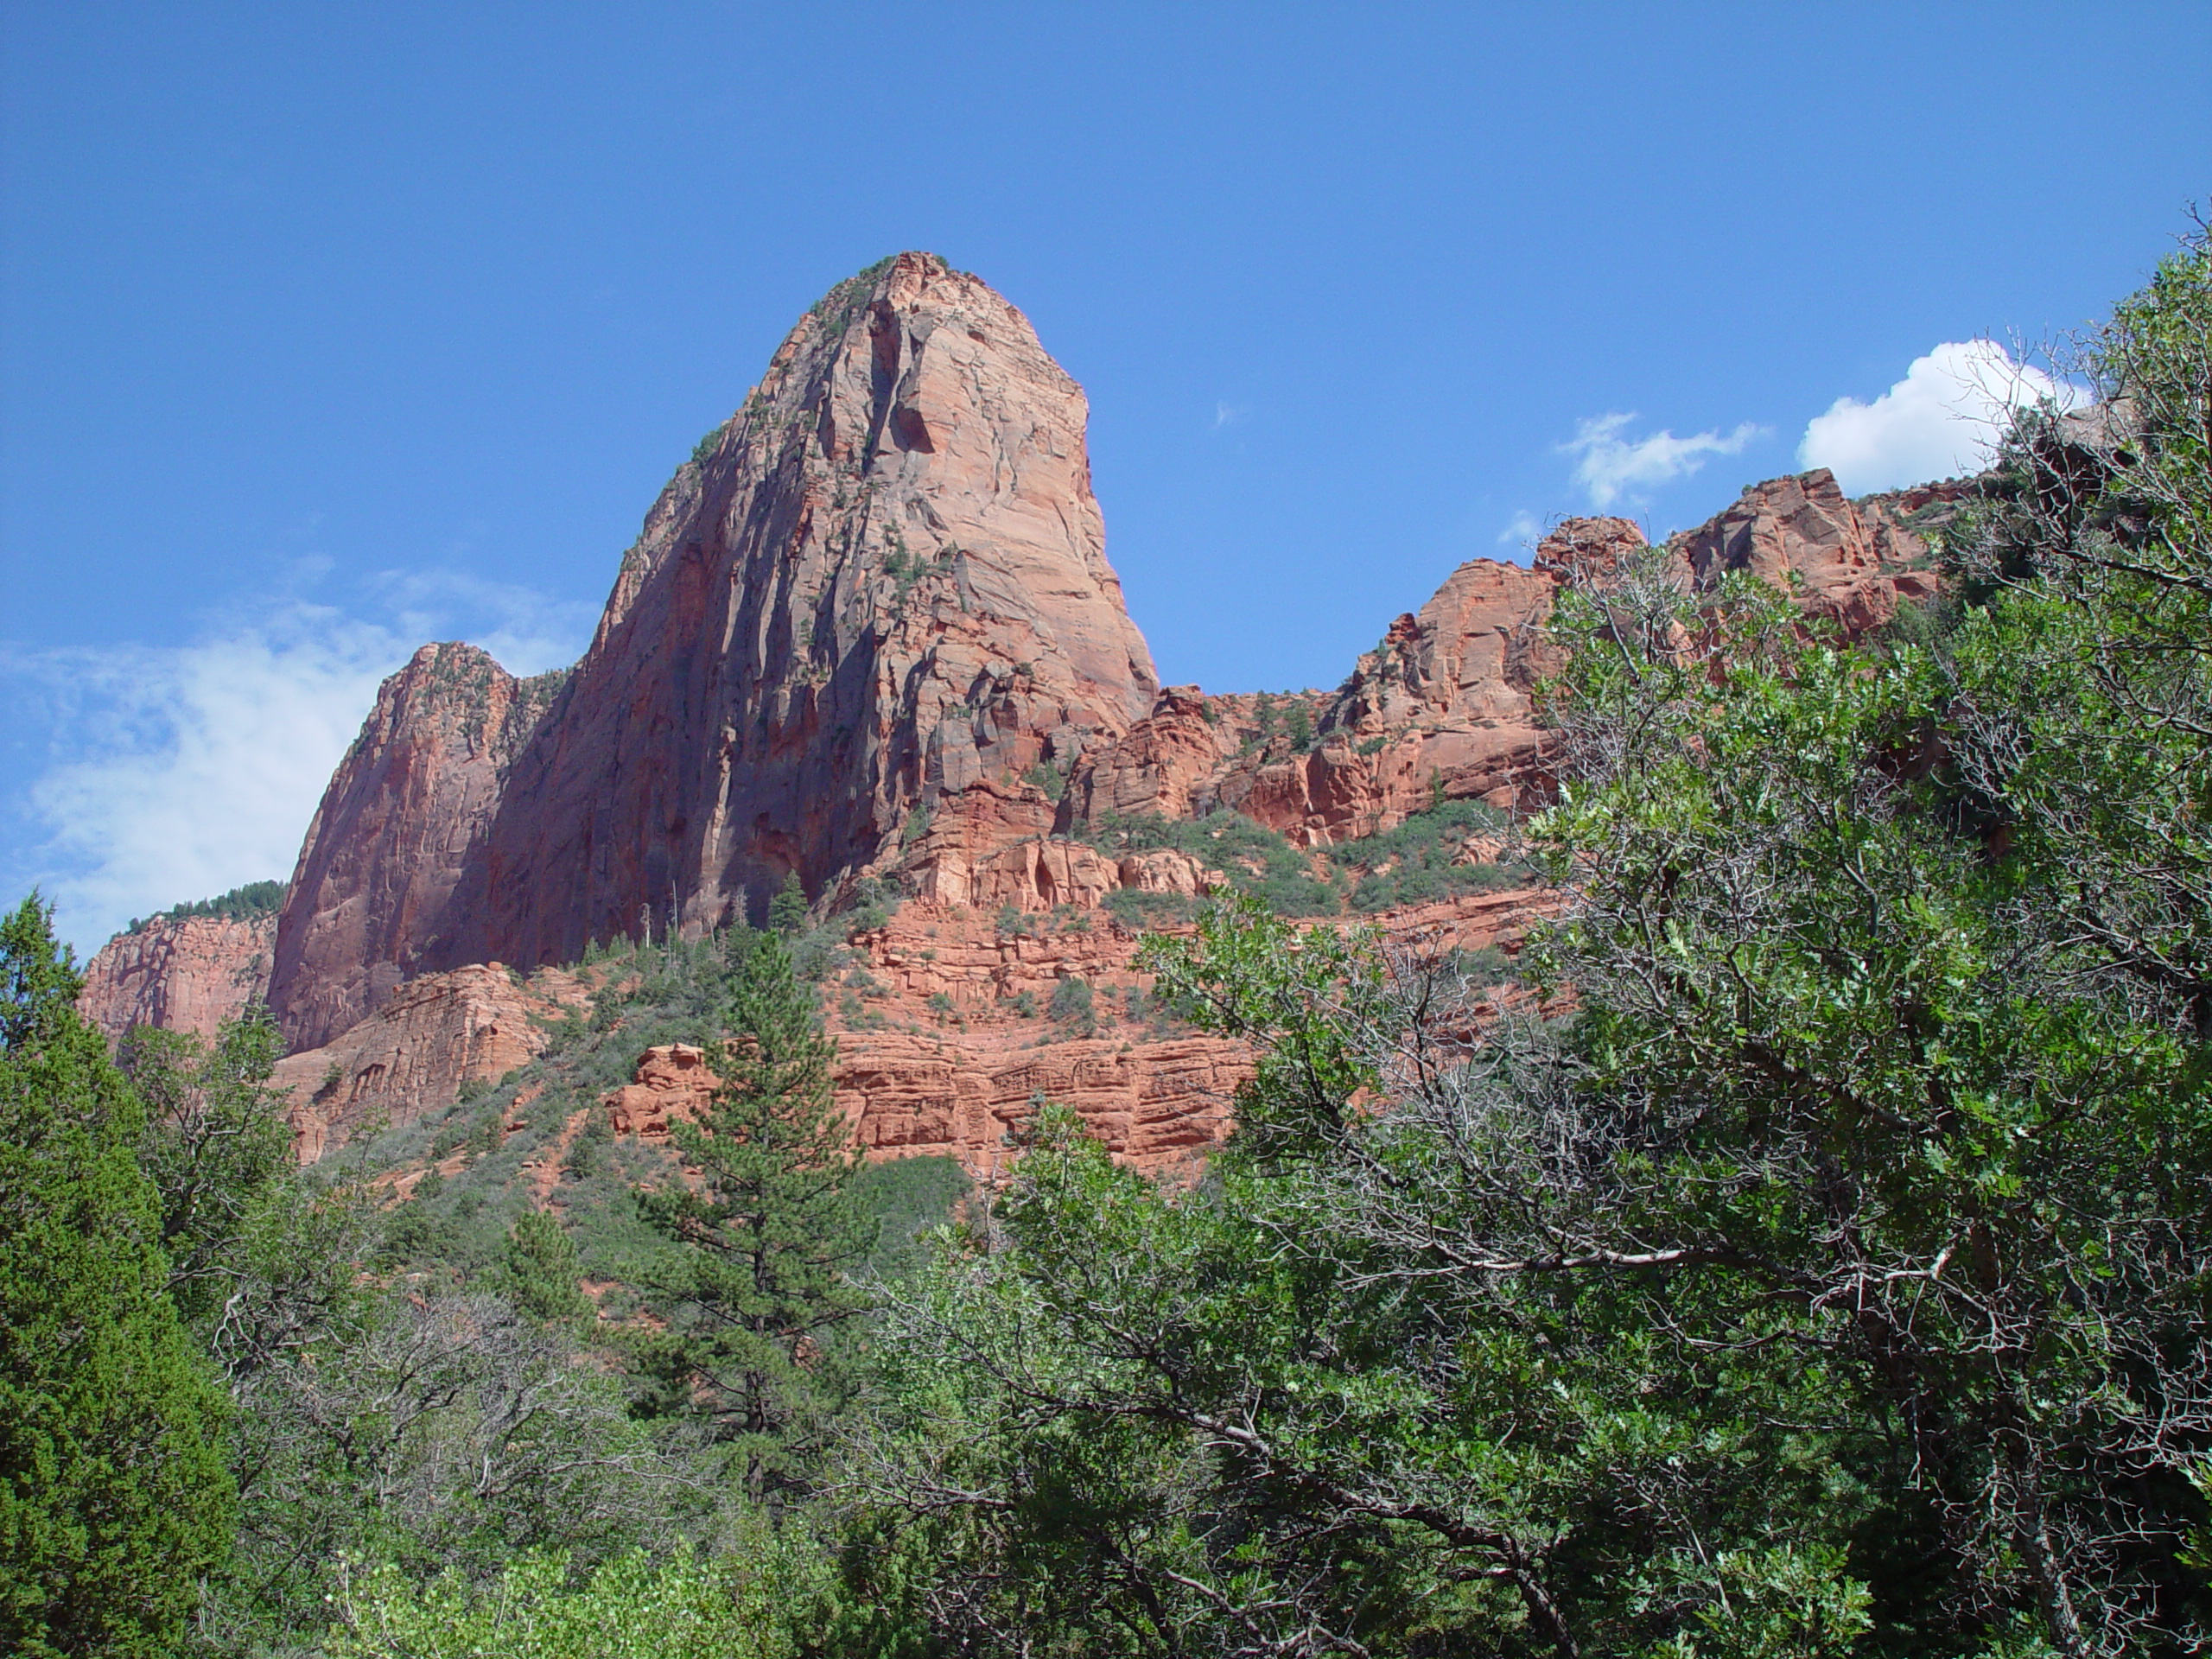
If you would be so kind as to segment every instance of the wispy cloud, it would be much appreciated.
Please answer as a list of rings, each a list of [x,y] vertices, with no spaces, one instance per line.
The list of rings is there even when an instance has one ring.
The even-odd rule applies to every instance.
[[[1802,466],[1832,469],[1845,491],[1853,494],[1919,483],[1979,469],[1985,463],[2013,409],[2046,398],[2069,408],[2086,398],[2079,389],[2017,360],[1997,341],[1944,342],[1911,363],[1904,377],[1868,404],[1845,396],[1809,422],[1798,450]]]
[[[129,918],[254,880],[288,877],[321,791],[372,703],[378,683],[428,639],[472,638],[515,672],[529,673],[574,659],[595,608],[455,574],[389,572],[371,580],[360,615],[296,599],[276,603],[185,646],[49,649],[0,645],[0,694],[31,729],[43,728],[52,760],[30,785],[4,834],[15,845],[10,887],[38,885],[56,905],[57,930],[86,954]]]
[[[1543,527],[1535,515],[1525,510],[1516,513],[1497,537],[1497,543],[1525,544],[1537,539]]]
[[[1249,407],[1222,401],[1217,404],[1213,425],[1216,430],[1240,423],[1249,413]]]
[[[1558,447],[1561,452],[1578,456],[1573,475],[1596,508],[1604,510],[1620,499],[1699,471],[1709,456],[1738,454],[1764,430],[1746,422],[1726,435],[1715,429],[1677,438],[1669,429],[1631,442],[1623,432],[1637,416],[1633,413],[1612,412],[1580,423],[1575,438]]]

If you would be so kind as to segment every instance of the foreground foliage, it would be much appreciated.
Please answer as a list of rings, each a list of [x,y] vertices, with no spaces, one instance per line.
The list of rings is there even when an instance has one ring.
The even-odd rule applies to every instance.
[[[1196,1188],[1157,1187],[1113,1166],[1069,1118],[1048,1119],[1012,1191],[895,1318],[899,1353],[859,1482],[931,1540],[916,1605],[944,1636],[1007,1654],[1048,1644],[1145,1653],[2183,1654],[2212,1637],[2201,1535],[2212,1422],[2212,264],[2200,241],[2119,311],[2083,364],[2101,395],[2092,418],[2029,414],[1948,546],[1957,599],[1881,639],[1852,645],[1755,585],[1688,594],[1659,558],[1603,572],[1562,603],[1554,625],[1571,665],[1551,693],[1567,785],[1528,836],[1571,900],[1522,963],[1548,1008],[1479,1033],[1471,986],[1357,936],[1300,932],[1239,900],[1151,961],[1190,1018],[1259,1047],[1235,1141]]]
[[[161,1198],[136,1159],[144,1109],[72,1004],[81,983],[52,937],[49,912],[33,898],[0,921],[0,1648],[27,1656],[87,1653],[163,1655],[172,1650],[193,1604],[196,1576],[219,1563],[228,1551],[234,1488],[224,1456],[225,1403],[207,1364],[189,1342],[168,1293],[168,1265],[161,1250]]]

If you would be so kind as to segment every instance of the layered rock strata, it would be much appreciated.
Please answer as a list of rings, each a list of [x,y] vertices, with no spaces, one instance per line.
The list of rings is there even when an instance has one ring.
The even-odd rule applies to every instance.
[[[87,964],[77,1007],[114,1043],[135,1026],[144,1025],[210,1035],[267,993],[277,918],[265,915],[251,920],[159,917],[109,940]]]
[[[495,1081],[544,1051],[547,1025],[590,1003],[583,982],[558,969],[543,972],[525,982],[495,962],[423,976],[400,988],[373,1015],[346,1030],[327,1046],[293,1052],[277,1064],[273,1082],[289,1096],[296,1151],[304,1162],[319,1159],[371,1122],[398,1127],[456,1100],[465,1083]]]

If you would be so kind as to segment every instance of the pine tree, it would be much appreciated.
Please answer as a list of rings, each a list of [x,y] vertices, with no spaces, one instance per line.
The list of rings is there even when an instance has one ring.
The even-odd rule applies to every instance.
[[[747,1488],[757,1497],[792,1479],[794,1444],[828,1333],[865,1306],[845,1273],[869,1253],[875,1231],[849,1195],[850,1180],[863,1162],[850,1127],[831,1096],[832,1044],[822,1036],[811,995],[794,974],[788,945],[772,934],[742,934],[731,944],[738,957],[724,1023],[731,1037],[709,1049],[709,1062],[722,1081],[701,1122],[676,1124],[673,1138],[698,1182],[640,1195],[645,1217],[685,1248],[658,1289],[671,1317],[660,1365],[677,1398],[706,1413],[742,1465]]]
[[[807,902],[801,880],[797,870],[788,872],[781,887],[770,902],[768,919],[771,929],[778,933],[787,934],[798,931],[804,925],[806,918]]]
[[[174,1649],[201,1576],[227,1551],[234,1491],[225,1459],[223,1397],[188,1342],[168,1292],[159,1196],[134,1156],[145,1127],[143,1108],[73,1004],[81,982],[52,937],[49,910],[33,897],[0,923],[0,1650],[29,1656],[168,1654]]]
[[[549,1212],[532,1210],[519,1217],[509,1235],[498,1283],[501,1293],[524,1315],[548,1325],[592,1318],[593,1306],[580,1287],[581,1268],[578,1251],[557,1217]]]

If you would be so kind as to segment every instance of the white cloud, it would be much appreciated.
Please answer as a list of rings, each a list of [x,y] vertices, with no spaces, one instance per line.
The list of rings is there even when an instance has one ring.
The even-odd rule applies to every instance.
[[[1725,435],[1714,429],[1677,439],[1669,429],[1635,442],[1625,440],[1621,432],[1637,416],[1615,412],[1580,423],[1575,438],[1559,447],[1561,452],[1579,455],[1573,477],[1586,489],[1593,505],[1603,511],[1622,498],[1697,472],[1710,455],[1738,454],[1763,429],[1747,422]]]
[[[595,609],[450,574],[388,573],[368,584],[387,620],[363,620],[324,606],[290,602],[188,646],[57,650],[0,649],[8,701],[45,726],[54,761],[30,785],[24,799],[35,844],[10,860],[56,904],[56,931],[87,955],[129,918],[259,879],[288,879],[322,790],[373,701],[377,685],[426,639],[471,637],[514,671],[527,673],[572,661]]]
[[[2084,398],[2080,390],[2013,359],[1999,343],[1982,340],[1942,343],[1911,364],[1905,377],[1868,404],[1845,396],[1809,422],[1798,451],[1801,466],[1831,469],[1846,492],[1853,495],[1974,472],[1983,466],[2012,408],[2048,397],[2069,408]]]
[[[1241,422],[1249,412],[1246,406],[1232,404],[1225,401],[1219,401],[1217,405],[1214,426],[1217,430]]]
[[[1541,525],[1534,514],[1524,510],[1516,513],[1496,539],[1500,543],[1526,543],[1536,538],[1541,531]]]

